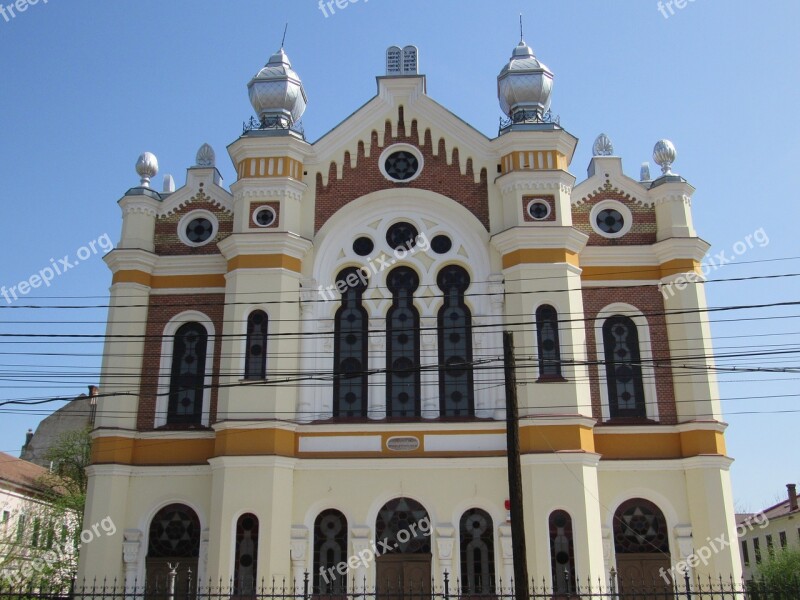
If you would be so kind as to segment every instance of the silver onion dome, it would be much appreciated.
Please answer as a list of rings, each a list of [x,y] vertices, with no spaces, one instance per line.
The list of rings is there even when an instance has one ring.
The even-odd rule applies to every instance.
[[[307,100],[301,79],[292,68],[288,57],[282,47],[256,75],[248,84],[249,96],[252,105],[262,123],[268,123],[273,126],[287,128],[292,127],[300,118],[305,111]]]
[[[140,178],[140,183],[141,187],[149,188],[151,179],[157,175],[159,167],[157,159],[155,155],[149,152],[144,152],[139,157],[136,163],[136,171]]]
[[[661,167],[663,176],[673,175],[671,168],[677,157],[677,152],[675,147],[670,140],[664,139],[656,143],[653,153],[653,160]]]
[[[515,115],[532,113],[532,117],[539,118],[549,110],[553,83],[553,73],[535,57],[533,51],[522,39],[512,52],[509,63],[503,68],[498,76],[498,96],[501,108],[506,115],[516,122],[520,120]]]

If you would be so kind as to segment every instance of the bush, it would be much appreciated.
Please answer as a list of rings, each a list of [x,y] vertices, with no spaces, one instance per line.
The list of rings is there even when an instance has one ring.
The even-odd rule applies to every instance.
[[[789,549],[777,552],[758,568],[757,575],[757,579],[771,586],[787,586],[800,581],[800,549]]]

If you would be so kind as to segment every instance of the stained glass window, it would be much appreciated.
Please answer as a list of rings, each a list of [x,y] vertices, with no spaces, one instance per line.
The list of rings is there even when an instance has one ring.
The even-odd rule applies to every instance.
[[[653,503],[643,499],[632,499],[622,504],[615,513],[614,524],[614,535],[616,551],[618,554],[641,553],[657,553],[669,554],[669,548],[667,524],[662,511]]]
[[[180,327],[174,337],[169,400],[167,420],[168,424],[201,424],[202,415],[207,345],[208,337],[206,329],[200,323],[187,323]]]
[[[387,286],[393,297],[393,303],[387,314],[387,417],[417,417],[421,416],[420,391],[420,319],[418,311],[414,305],[413,293],[419,287],[419,277],[413,269],[406,267],[399,267],[390,272],[387,278]]]
[[[347,548],[348,544],[348,527],[346,517],[337,510],[330,509],[322,512],[316,519],[314,529],[314,551],[313,592],[319,594],[342,594],[346,591],[347,583],[347,574],[343,575],[337,571],[337,567],[348,560]]]
[[[472,352],[472,335],[471,312],[465,302],[465,293],[470,284],[470,277],[466,270],[459,266],[451,265],[441,270],[437,279],[438,286],[443,294],[443,305],[438,314],[438,326],[440,390],[440,415],[444,417],[470,417],[474,415]]]
[[[362,303],[362,296],[367,286],[358,277],[356,268],[348,268],[339,273],[337,282],[350,282],[354,281],[355,285],[346,285],[341,300],[341,305],[335,314],[334,369],[335,374],[334,385],[333,412],[335,417],[353,418],[366,417],[368,406],[368,314]]]
[[[266,375],[266,357],[268,317],[264,311],[258,310],[250,314],[248,318],[247,329],[245,368],[245,379],[250,380],[258,380],[265,379]]]
[[[643,418],[647,416],[644,392],[637,326],[629,317],[617,315],[606,320],[603,327],[603,333],[610,416],[615,419],[628,417]]]
[[[490,515],[481,509],[471,509],[464,513],[460,521],[461,586],[463,594],[488,594],[493,592],[495,579],[494,552],[494,540],[493,523]]]
[[[551,305],[542,305],[537,309],[536,314],[537,341],[539,365],[539,374],[541,378],[558,378],[562,376],[558,326],[558,316],[556,311]]]
[[[257,574],[259,522],[255,515],[248,513],[238,518],[236,528],[236,556],[234,582],[235,591],[236,595],[254,595],[256,588]]]
[[[571,516],[565,511],[557,510],[550,515],[549,524],[551,559],[552,579],[554,592],[565,594],[570,594],[576,591],[576,582],[573,533]]]

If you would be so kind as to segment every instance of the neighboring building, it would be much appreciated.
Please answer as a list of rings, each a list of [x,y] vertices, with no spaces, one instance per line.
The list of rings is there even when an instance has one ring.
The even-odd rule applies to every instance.
[[[42,499],[42,488],[40,480],[48,473],[47,469],[4,453],[0,452],[0,574],[7,575],[20,567],[18,557],[26,555],[28,546],[46,542],[47,532],[41,518],[47,506]]]
[[[749,580],[753,578],[759,566],[772,555],[783,550],[800,548],[800,508],[798,501],[796,484],[787,484],[787,499],[756,514],[737,514],[736,518],[740,533],[739,540],[744,577]]]
[[[35,433],[29,430],[25,444],[22,448],[21,458],[49,469],[51,463],[46,457],[51,447],[66,433],[72,431],[81,431],[93,426],[98,390],[97,386],[89,386],[89,395],[80,395],[42,420],[37,427]]]
[[[149,186],[158,169],[154,155],[144,153],[136,166],[142,182],[119,201],[123,216],[121,240],[106,260],[113,274],[101,389],[136,391],[99,399],[85,523],[111,516],[120,531],[82,548],[80,577],[149,582],[176,561],[198,581],[234,580],[235,593],[248,593],[256,581],[300,581],[309,570],[314,591],[338,593],[344,584],[336,565],[386,539],[397,551],[350,567],[348,585],[402,579],[441,582],[445,570],[469,593],[489,594],[498,581],[512,578],[512,547],[506,510],[507,478],[502,329],[514,331],[517,346],[522,463],[529,574],[565,593],[579,582],[605,580],[615,568],[623,586],[632,578],[652,577],[692,554],[695,542],[736,533],[720,405],[703,286],[673,280],[688,271],[695,280],[708,246],[694,231],[690,206],[694,188],[671,170],[675,149],[663,140],[654,152],[663,174],[628,178],[606,135],[597,139],[586,179],[579,183],[568,170],[578,141],[549,113],[552,74],[522,41],[497,79],[500,104],[509,118],[491,140],[429,98],[414,48],[390,48],[377,95],[314,144],[296,126],[306,106],[305,91],[282,48],[249,84],[256,116],[228,149],[238,177],[229,190],[223,187],[211,147],[203,145],[180,190],[168,176],[161,194]],[[695,574],[738,578],[741,573],[738,545],[713,555]]]

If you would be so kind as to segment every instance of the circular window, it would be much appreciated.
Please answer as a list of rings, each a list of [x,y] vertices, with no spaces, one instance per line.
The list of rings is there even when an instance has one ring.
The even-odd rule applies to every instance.
[[[528,205],[527,209],[529,216],[533,219],[538,221],[543,220],[549,217],[551,212],[551,208],[549,203],[541,199],[537,199],[531,201]]]
[[[391,181],[399,183],[407,183],[417,178],[422,170],[424,160],[422,155],[416,147],[406,144],[395,144],[384,150],[379,159],[379,164],[382,174]]]
[[[410,249],[415,245],[418,231],[414,225],[406,222],[402,222],[393,224],[388,230],[386,236],[386,240],[390,247],[396,250],[400,248]]]
[[[434,237],[431,242],[431,248],[438,254],[445,254],[452,249],[452,240],[446,235],[441,234]]]
[[[218,228],[218,223],[216,217],[208,211],[194,211],[182,218],[178,225],[178,231],[179,237],[184,244],[195,247],[203,246],[213,240],[216,235]]]
[[[619,238],[629,232],[633,224],[633,220],[631,212],[625,205],[620,202],[611,200],[598,203],[592,210],[590,214],[590,224],[595,232],[604,237],[609,238]]]
[[[374,248],[374,242],[368,237],[363,236],[356,239],[353,244],[353,251],[359,256],[368,256],[373,252]]]
[[[256,225],[260,227],[268,227],[274,224],[276,220],[276,212],[271,206],[264,206],[257,209],[253,215],[253,219]]]

